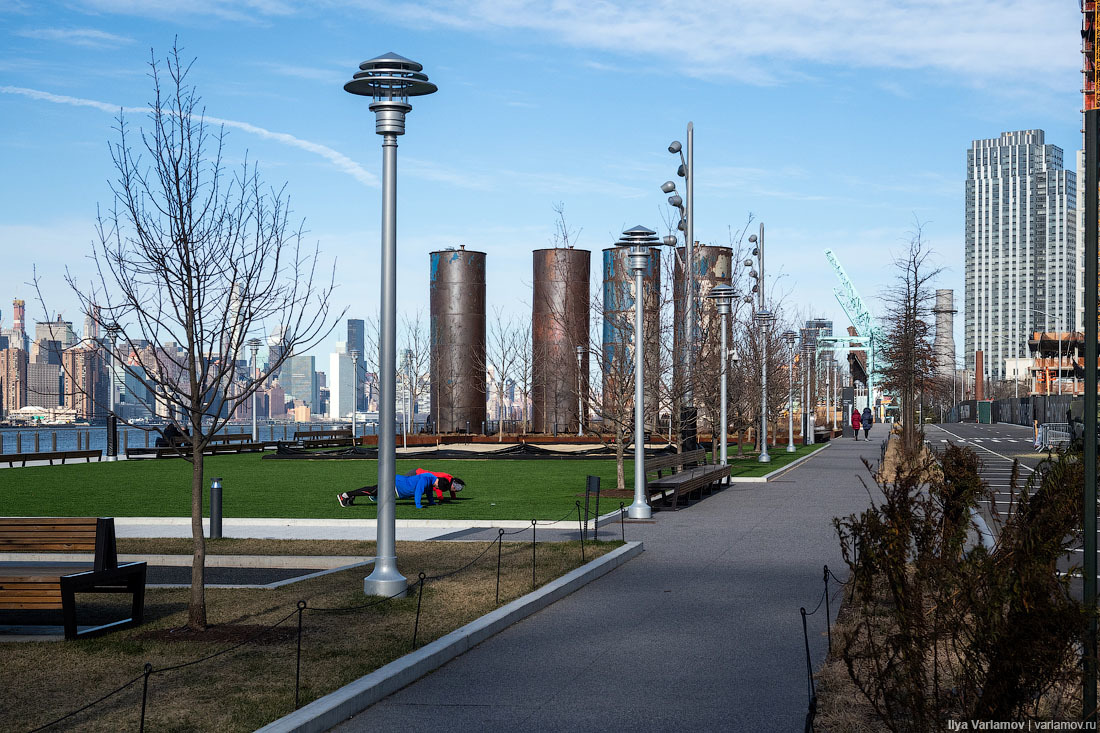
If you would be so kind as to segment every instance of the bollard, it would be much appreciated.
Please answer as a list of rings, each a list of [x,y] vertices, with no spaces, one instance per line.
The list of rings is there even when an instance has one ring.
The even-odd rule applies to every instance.
[[[76,431],[76,450],[81,450],[81,441],[82,435],[80,431]]]
[[[21,433],[17,431],[16,434],[16,453],[22,453],[22,442]]]
[[[51,450],[55,452],[57,451],[57,435],[56,431],[51,432],[52,445]]]
[[[34,452],[36,453],[40,452],[40,446],[39,435],[38,431],[34,431]]]
[[[222,492],[221,477],[215,477],[211,479],[210,494],[210,526],[209,539],[218,539],[222,538]]]
[[[148,429],[143,431],[144,439],[144,447],[147,448],[149,447],[149,433]]]

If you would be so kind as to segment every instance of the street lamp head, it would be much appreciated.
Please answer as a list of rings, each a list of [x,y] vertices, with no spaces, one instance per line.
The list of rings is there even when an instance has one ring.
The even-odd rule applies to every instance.
[[[668,203],[672,206],[677,208],[681,208],[683,204],[682,198],[678,194],[674,194],[668,198]]]
[[[751,243],[755,244],[757,241],[757,235],[754,234],[749,236],[748,241]]]
[[[734,298],[738,296],[733,287],[725,284],[719,284],[710,289],[706,297],[714,301],[719,315],[729,315],[731,311],[731,303]]]
[[[620,239],[616,244],[618,246],[630,248],[628,257],[630,269],[636,273],[644,271],[648,266],[650,247],[657,245],[661,241],[656,237],[656,232],[643,226],[639,225],[624,231]]]
[[[686,231],[686,224],[682,217],[677,226],[678,231]]]
[[[682,164],[678,166],[677,173],[678,177],[686,178],[687,174],[687,170],[686,165]]]
[[[743,265],[746,267],[752,267],[752,261],[751,259],[748,259],[744,260]]]
[[[746,294],[743,298],[743,301],[747,304],[752,304],[754,299],[751,295]]]
[[[409,97],[427,95],[437,91],[439,87],[428,81],[427,75],[423,74],[423,65],[391,52],[359,64],[360,70],[344,86],[345,91],[356,95],[369,96],[377,100],[405,100]]]
[[[678,244],[678,238],[673,235],[667,235],[662,239],[662,243],[667,246],[674,247]]]
[[[247,341],[247,345],[254,361],[256,357],[261,343],[260,339],[256,338],[252,338]]]
[[[791,330],[783,332],[782,337],[788,346],[789,347],[793,347],[798,334]]]
[[[663,193],[670,194],[676,190],[676,186],[674,182],[670,180],[671,181],[667,181],[661,185],[661,189]]]
[[[586,346],[579,345],[574,348],[578,357],[578,358],[582,358],[587,350]]]
[[[673,141],[668,147],[668,151],[672,154],[676,154],[681,152],[682,146],[679,141]]]
[[[775,317],[773,313],[766,309],[762,309],[754,313],[754,319],[759,323],[763,325],[774,321]]]

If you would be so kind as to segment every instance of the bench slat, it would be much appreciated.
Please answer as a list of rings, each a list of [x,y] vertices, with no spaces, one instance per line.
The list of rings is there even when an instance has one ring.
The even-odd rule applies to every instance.
[[[59,599],[56,603],[47,600],[43,601],[13,602],[6,602],[0,598],[0,609],[5,610],[54,610],[62,608],[62,603]]]
[[[97,523],[97,518],[71,517],[9,517],[7,518],[0,518],[0,526],[8,525],[38,524],[43,525],[86,525],[95,528]]]

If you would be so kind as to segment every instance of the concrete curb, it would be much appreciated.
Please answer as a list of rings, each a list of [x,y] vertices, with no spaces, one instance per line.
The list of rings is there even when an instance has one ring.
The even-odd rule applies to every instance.
[[[233,527],[330,527],[335,526],[356,529],[376,529],[376,519],[320,519],[235,517],[223,519],[223,531]],[[394,521],[397,529],[430,529],[447,530],[499,528],[509,529],[530,528],[531,520],[448,520],[444,519],[430,520],[415,520],[399,519]],[[115,517],[116,528],[146,525],[170,527],[191,527],[191,517]],[[558,521],[538,521],[538,527],[562,527],[575,526],[576,520],[572,518]],[[203,517],[203,528],[209,532],[209,518]]]
[[[271,555],[211,555],[207,554],[205,567],[279,569],[337,569],[373,561],[373,556],[297,556]],[[0,562],[90,563],[94,562],[94,555],[86,553],[0,553]],[[190,567],[194,561],[190,555],[140,554],[118,554],[118,562],[137,562],[144,561],[151,566],[174,567]]]
[[[818,455],[832,444],[832,440],[822,447],[787,464],[763,476],[757,477],[734,477],[730,478],[730,483],[764,483],[771,479],[780,475],[800,464]]]
[[[259,729],[257,733],[318,733],[331,728],[418,679],[511,625],[550,605],[643,552],[642,542],[631,542],[486,615],[395,661]]]

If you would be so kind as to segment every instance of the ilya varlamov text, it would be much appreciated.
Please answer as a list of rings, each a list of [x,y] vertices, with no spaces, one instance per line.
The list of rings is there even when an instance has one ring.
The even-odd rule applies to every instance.
[[[1096,724],[1092,722],[1072,721],[1018,721],[1008,722],[996,721],[969,720],[965,721],[948,721],[948,731],[1071,731],[1096,730]]]

